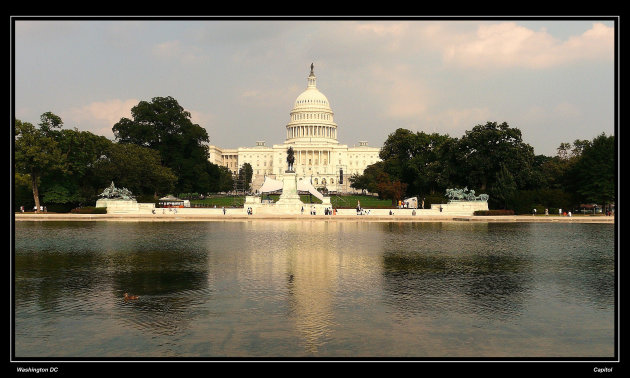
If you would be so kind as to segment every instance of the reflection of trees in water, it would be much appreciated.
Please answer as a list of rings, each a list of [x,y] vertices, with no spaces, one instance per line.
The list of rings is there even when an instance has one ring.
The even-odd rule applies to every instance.
[[[553,261],[548,261],[544,270],[538,273],[541,277],[552,282],[558,286],[560,293],[558,297],[563,301],[577,302],[594,305],[601,308],[610,308],[614,306],[615,298],[615,280],[614,261],[611,255],[609,259],[595,256],[583,256],[576,252],[576,256],[571,258],[564,258]]]
[[[440,255],[441,256],[409,252],[389,252],[384,255],[384,290],[387,297],[385,301],[393,305],[403,314],[437,313],[448,312],[464,314],[471,313],[488,318],[500,319],[518,314],[522,309],[525,294],[531,285],[531,262],[523,257],[511,255],[492,255],[472,254],[464,256]]]
[[[609,309],[614,306],[615,274],[615,262],[614,227],[607,224],[561,224],[548,226],[533,224],[529,242],[531,246],[531,253],[536,255],[538,268],[536,272],[537,280],[549,282],[558,288],[558,300],[565,302],[579,303]]]
[[[180,253],[172,251],[146,251],[137,253],[118,253],[111,258],[110,265],[112,281],[111,290],[117,299],[116,305],[123,313],[123,320],[142,330],[149,330],[158,334],[174,335],[186,328],[188,323],[195,317],[194,308],[210,299],[213,290],[208,286],[208,266],[206,254],[192,253]],[[122,296],[126,292],[139,296],[139,300],[124,301]]]
[[[62,313],[81,311],[87,311],[86,306],[76,306],[77,301],[92,298],[106,287],[108,283],[107,278],[100,274],[103,257],[91,254],[60,253],[56,251],[39,251],[38,253],[16,254],[15,259],[16,276],[15,281],[15,301],[16,309],[20,310],[30,305],[37,305],[42,311]]]

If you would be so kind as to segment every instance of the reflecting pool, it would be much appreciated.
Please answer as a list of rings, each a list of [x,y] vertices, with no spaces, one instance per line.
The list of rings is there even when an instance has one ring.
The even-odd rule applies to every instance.
[[[615,263],[614,225],[607,224],[491,223],[449,222],[418,223],[330,221],[252,221],[212,222],[15,222],[15,273],[15,357],[279,357],[302,358],[351,357],[404,357],[417,358],[464,357],[504,358],[509,357],[614,357]],[[140,296],[137,300],[124,301],[124,292]]]

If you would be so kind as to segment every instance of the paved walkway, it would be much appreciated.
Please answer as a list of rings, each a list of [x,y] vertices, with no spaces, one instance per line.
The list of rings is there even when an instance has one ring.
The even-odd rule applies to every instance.
[[[469,216],[447,215],[416,216],[396,215],[391,216],[369,215],[358,216],[338,215],[273,215],[260,214],[256,215],[244,215],[238,214],[214,215],[168,214],[140,214],[136,215],[124,214],[66,214],[44,213],[40,214],[32,213],[15,213],[15,221],[159,221],[231,221],[254,220],[275,220],[279,221],[286,220],[293,221],[297,220],[308,221],[318,220],[327,221],[396,222],[521,222],[554,223],[605,223],[614,224],[615,220],[614,216],[547,216],[543,215],[533,216],[529,215],[513,216]]]

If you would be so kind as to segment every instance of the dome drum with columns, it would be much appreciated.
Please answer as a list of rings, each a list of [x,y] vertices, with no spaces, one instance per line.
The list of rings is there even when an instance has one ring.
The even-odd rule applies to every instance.
[[[225,166],[235,174],[244,163],[249,163],[253,169],[252,193],[261,187],[266,175],[280,181],[286,168],[286,152],[289,147],[293,147],[295,159],[293,166],[299,180],[309,180],[317,189],[340,193],[352,191],[348,178],[353,174],[362,174],[364,169],[369,165],[379,161],[379,148],[368,147],[366,142],[360,141],[358,146],[349,147],[338,142],[338,128],[334,120],[334,115],[327,97],[317,89],[316,77],[312,63],[307,82],[307,88],[296,98],[286,129],[286,138],[283,144],[277,144],[270,147],[265,145],[265,141],[257,141],[255,147],[241,147],[234,149],[228,149],[210,146],[210,161],[215,164]],[[343,181],[339,182],[342,175]]]
[[[307,89],[297,97],[290,115],[290,122],[286,125],[287,133],[286,144],[296,143],[297,144],[307,144],[315,142],[338,144],[337,137],[337,126],[334,122],[333,117],[333,113],[326,96],[319,91],[316,86],[316,77],[313,71],[313,65],[311,65],[311,71],[309,75]]]

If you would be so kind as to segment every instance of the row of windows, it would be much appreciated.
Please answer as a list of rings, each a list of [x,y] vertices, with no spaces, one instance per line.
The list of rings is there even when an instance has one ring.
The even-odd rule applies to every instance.
[[[328,102],[323,100],[302,100],[295,102],[298,104],[315,104],[328,105]]]
[[[322,113],[295,113],[297,114],[292,114],[291,119],[292,121],[307,119],[316,119],[327,120],[331,120],[332,118],[330,114]]]

